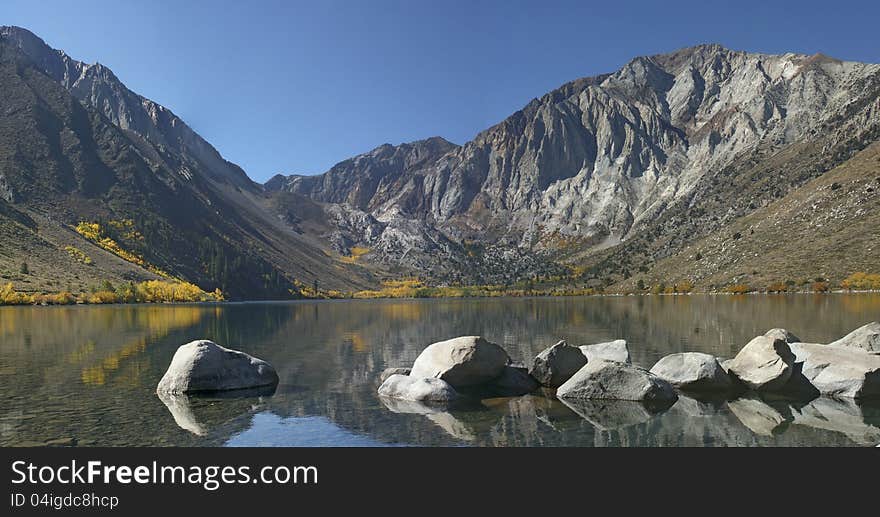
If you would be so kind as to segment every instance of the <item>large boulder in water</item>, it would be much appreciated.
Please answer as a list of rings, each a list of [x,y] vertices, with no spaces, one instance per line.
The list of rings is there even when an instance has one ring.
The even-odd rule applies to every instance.
[[[802,343],[795,343],[790,346],[798,362],[802,362],[802,375],[824,395],[857,399],[868,398],[880,398],[880,355],[871,354],[860,349],[827,345]]]
[[[579,348],[589,361],[600,359],[627,363],[631,363],[631,359],[626,340],[618,339],[617,340],[590,345],[583,345]]]
[[[425,378],[395,374],[387,378],[378,389],[379,396],[418,402],[450,402],[458,398],[458,393],[450,384],[440,379],[432,377]]]
[[[880,355],[880,322],[872,322],[857,329],[840,339],[829,344],[829,346],[835,346],[859,349],[871,353]]]
[[[587,359],[581,352],[578,347],[568,345],[565,341],[560,341],[554,345],[544,350],[537,355],[529,372],[541,385],[552,388],[559,387],[587,363]]]
[[[207,340],[198,340],[180,346],[173,356],[170,366],[157,386],[157,392],[177,394],[237,390],[277,385],[279,380],[276,371],[269,363],[239,351],[228,349]]]
[[[629,364],[613,361],[595,360],[589,362],[561,386],[557,389],[557,397],[561,399],[604,399],[640,401],[653,406],[670,406],[678,399],[673,387],[666,381],[651,373],[646,369]]]
[[[651,368],[650,372],[665,380],[679,389],[693,391],[724,391],[732,388],[734,383],[728,374],[721,366],[713,355],[695,352],[672,354],[664,357]]]
[[[423,350],[412,366],[410,376],[416,378],[434,377],[445,381],[455,388],[479,385],[487,382],[499,376],[510,361],[508,354],[501,347],[478,336],[464,336],[432,344]]]
[[[745,345],[731,361],[725,362],[725,366],[730,374],[742,381],[748,388],[758,391],[769,391],[778,390],[785,386],[791,375],[795,357],[785,340],[777,337],[758,336]]]

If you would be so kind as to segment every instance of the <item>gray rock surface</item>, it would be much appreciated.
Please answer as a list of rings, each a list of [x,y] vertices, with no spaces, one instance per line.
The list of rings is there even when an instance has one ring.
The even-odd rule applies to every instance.
[[[803,363],[802,372],[806,379],[824,395],[837,397],[860,398],[880,398],[880,356],[870,353],[858,348],[804,343],[795,343],[790,346],[798,361]]]
[[[422,351],[413,364],[410,376],[418,378],[433,377],[444,380],[455,388],[484,384],[499,376],[510,361],[508,354],[499,346],[478,336],[463,336],[430,345]]]
[[[755,338],[745,345],[735,357],[726,364],[729,373],[741,381],[751,389],[761,391],[771,391],[781,389],[787,382],[791,375],[795,357],[784,339],[761,336]]]
[[[615,361],[595,360],[589,362],[561,386],[557,390],[557,397],[561,399],[603,399],[640,401],[656,406],[669,406],[677,400],[677,396],[672,385],[641,367]]]
[[[587,357],[588,361],[596,359],[600,359],[627,363],[631,363],[631,359],[626,340],[620,339],[612,341],[590,345],[583,345],[579,347],[582,353]]]
[[[732,379],[720,365],[714,356],[705,353],[685,352],[666,356],[657,362],[650,371],[679,389],[697,391],[719,391],[730,390],[734,385]]]
[[[587,363],[587,359],[581,352],[578,347],[568,345],[565,341],[560,341],[554,345],[540,352],[534,359],[533,364],[529,372],[540,384],[546,387],[555,388],[561,385]]]
[[[180,346],[174,355],[168,369],[157,386],[157,391],[177,394],[246,389],[277,385],[279,379],[273,367],[266,362],[242,352],[225,348],[207,340],[198,340]]]
[[[842,338],[831,343],[828,345],[860,349],[875,354],[880,354],[880,322],[871,322],[853,331]]]
[[[448,383],[440,379],[432,377],[420,377],[395,374],[384,381],[378,390],[379,396],[418,402],[435,402],[446,403],[456,400],[459,396],[455,389]]]

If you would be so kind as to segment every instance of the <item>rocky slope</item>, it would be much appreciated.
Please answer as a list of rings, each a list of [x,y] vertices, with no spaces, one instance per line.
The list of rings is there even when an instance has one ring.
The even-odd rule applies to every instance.
[[[52,48],[24,29],[5,27],[0,30],[0,113],[0,195],[12,213],[23,214],[40,224],[30,226],[4,214],[2,223],[5,233],[29,231],[31,238],[18,238],[1,265],[8,278],[23,260],[36,256],[47,265],[40,274],[56,279],[74,267],[71,257],[59,244],[71,240],[89,256],[100,255],[99,248],[82,239],[72,230],[80,221],[99,222],[109,232],[113,222],[132,220],[135,231],[110,235],[124,248],[144,258],[151,267],[196,283],[208,291],[219,287],[233,298],[290,297],[297,281],[308,283],[319,277],[327,285],[345,289],[372,285],[371,273],[363,267],[351,268],[328,257],[334,256],[323,243],[289,230],[269,209],[262,188],[250,181],[241,169],[222,158],[219,153],[167,109],[128,90],[105,66],[83,64]],[[156,274],[136,265],[121,272],[97,262],[83,280],[94,278],[117,280],[153,278]],[[67,237],[49,239],[49,234]]]
[[[275,180],[276,186],[320,201],[353,206],[384,222],[427,224],[458,244],[476,241],[524,251],[527,256],[582,265],[588,279],[614,283],[679,250],[686,241],[710,233],[772,201],[839,164],[877,138],[880,125],[880,66],[841,61],[822,55],[767,55],[732,51],[717,45],[701,45],[669,54],[636,58],[612,74],[574,81],[530,103],[524,109],[460,147],[453,147],[432,161],[396,161],[396,168],[376,168],[376,157],[404,154],[411,146],[382,147],[317,177]],[[376,171],[389,171],[388,180],[376,177]],[[607,248],[619,255],[609,262]]]

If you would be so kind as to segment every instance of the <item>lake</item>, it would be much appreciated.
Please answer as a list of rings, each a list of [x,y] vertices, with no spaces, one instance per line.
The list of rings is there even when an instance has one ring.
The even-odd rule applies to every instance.
[[[773,327],[786,327],[807,342],[829,342],[880,316],[880,294],[831,294],[827,295],[675,296],[332,301],[203,305],[139,305],[47,307],[0,307],[0,446],[51,445],[110,446],[784,446],[859,446],[880,444],[880,405],[821,398],[809,402],[747,397],[734,400],[696,400],[685,396],[665,412],[651,415],[635,404],[622,402],[570,407],[543,393],[514,398],[487,399],[468,407],[447,411],[406,404],[384,404],[376,394],[379,374],[385,367],[410,365],[427,344],[461,335],[481,335],[505,347],[513,359],[528,363],[539,351],[563,338],[572,344],[589,344],[620,338],[628,340],[634,363],[649,367],[666,353],[700,351],[731,358],[747,341]],[[262,358],[275,365],[281,381],[274,394],[233,398],[180,397],[162,401],[154,391],[178,345],[203,337]]]

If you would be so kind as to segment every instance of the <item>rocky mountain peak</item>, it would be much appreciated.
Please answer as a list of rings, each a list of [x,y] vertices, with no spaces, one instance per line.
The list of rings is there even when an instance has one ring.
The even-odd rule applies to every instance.
[[[183,171],[202,170],[206,172],[204,179],[213,183],[226,184],[251,190],[257,187],[238,166],[225,160],[218,151],[188,126],[169,109],[128,89],[116,76],[111,69],[100,63],[89,64],[70,58],[66,53],[52,48],[41,39],[26,29],[13,26],[0,27],[0,39],[17,47],[46,74],[67,89],[81,102],[96,109],[115,125],[143,139],[153,146],[172,149],[191,163],[178,163],[171,165]]]

